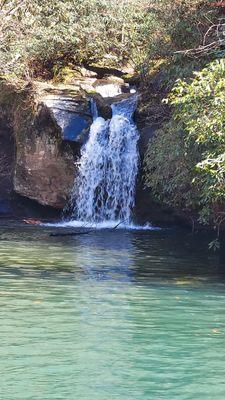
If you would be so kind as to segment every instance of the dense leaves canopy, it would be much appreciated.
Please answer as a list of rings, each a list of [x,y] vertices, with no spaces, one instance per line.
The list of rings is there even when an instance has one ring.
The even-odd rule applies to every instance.
[[[177,50],[181,50],[200,43],[203,38],[204,27],[209,24],[211,13],[210,9],[204,6],[208,0],[144,0],[5,0],[1,0],[0,19],[0,73],[32,77],[36,75],[50,76],[69,64],[74,65],[80,65],[85,62],[92,63],[100,63],[105,66],[121,67],[128,64],[140,71],[154,59],[171,55]]]
[[[106,65],[120,66],[133,61],[137,53],[137,46],[139,46],[138,51],[141,51],[142,44],[139,37],[139,31],[142,26],[146,12],[145,1],[135,0],[56,0],[49,1],[30,0],[8,0],[2,2],[2,8],[0,12],[0,28],[1,42],[0,46],[1,72],[26,75],[39,74],[45,70],[51,72],[70,63],[79,65],[86,61],[91,63],[100,61]]]
[[[157,197],[171,205],[192,213],[195,209],[199,212],[200,222],[207,223],[213,220],[215,224],[220,224],[224,217],[225,183],[225,63],[223,59],[213,62],[201,71],[194,73],[194,77],[190,82],[178,81],[167,100],[173,107],[172,120],[164,126],[163,132],[159,132],[149,147],[146,157],[146,181],[148,186],[152,187]]]

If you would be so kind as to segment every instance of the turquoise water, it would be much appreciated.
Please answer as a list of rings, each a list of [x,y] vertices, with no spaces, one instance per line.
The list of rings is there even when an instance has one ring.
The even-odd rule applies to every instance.
[[[206,252],[206,241],[179,231],[146,232],[100,231],[96,233],[72,238],[49,238],[47,229],[33,228],[3,227],[0,231],[0,336],[0,398],[4,400],[109,400],[113,399],[128,400],[225,400],[225,279],[218,273],[215,259]]]

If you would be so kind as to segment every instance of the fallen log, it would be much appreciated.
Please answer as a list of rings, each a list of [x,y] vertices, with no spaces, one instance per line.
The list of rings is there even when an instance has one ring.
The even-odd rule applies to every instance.
[[[51,232],[49,236],[54,237],[70,236],[74,236],[78,235],[87,234],[91,233],[95,231],[95,229],[91,229],[93,230],[85,231],[68,232],[59,233],[61,232],[52,233]],[[121,221],[118,223],[112,228],[109,230],[116,230],[118,226],[125,222],[126,221]],[[82,226],[85,228],[86,225]]]
[[[27,224],[32,225],[39,225],[43,222],[37,219],[33,219],[29,218],[27,219],[23,219],[22,221]]]
[[[54,237],[75,236],[77,235],[88,234],[94,231],[80,231],[78,232],[72,232],[64,233],[66,232],[61,233],[57,232],[58,233],[50,233],[50,235],[48,236]]]

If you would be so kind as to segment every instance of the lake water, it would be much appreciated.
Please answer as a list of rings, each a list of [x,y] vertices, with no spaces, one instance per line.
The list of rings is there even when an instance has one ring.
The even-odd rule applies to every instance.
[[[207,239],[192,236],[186,233],[169,230],[148,232],[100,231],[87,235],[72,237],[55,238],[48,235],[50,228],[3,226],[0,231],[0,399],[5,400],[162,400],[225,400],[225,279],[218,272],[215,258],[207,253]]]

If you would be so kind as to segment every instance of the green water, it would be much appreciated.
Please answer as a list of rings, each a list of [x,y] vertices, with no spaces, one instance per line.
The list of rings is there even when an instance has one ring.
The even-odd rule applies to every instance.
[[[206,241],[180,232],[167,231],[159,232],[103,232],[71,238],[49,238],[47,229],[33,228],[2,227],[0,234],[0,400],[109,400],[113,399],[128,400],[225,400],[225,279],[217,272],[216,261],[206,252]]]

